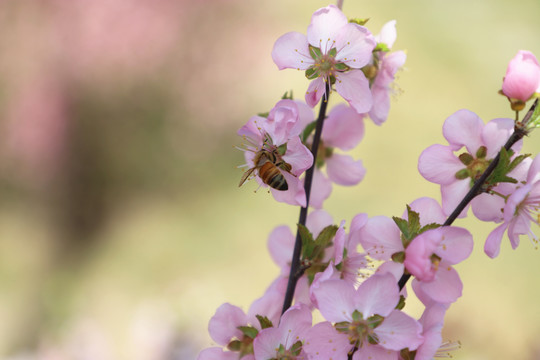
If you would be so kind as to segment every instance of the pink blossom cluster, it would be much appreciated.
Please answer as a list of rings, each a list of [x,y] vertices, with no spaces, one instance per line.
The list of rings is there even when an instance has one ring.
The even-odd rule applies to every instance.
[[[312,79],[305,98],[306,103],[282,98],[266,116],[254,116],[237,132],[247,141],[245,166],[262,187],[269,186],[275,200],[293,205],[306,206],[305,193],[300,175],[312,165],[313,160],[297,138],[310,149],[312,144],[312,128],[315,118],[311,108],[319,102],[325,93],[326,85],[335,90],[347,100],[348,104],[338,104],[328,113],[317,157],[310,205],[315,208],[322,208],[324,200],[330,196],[333,183],[345,186],[357,185],[363,179],[366,172],[362,162],[340,152],[353,150],[364,137],[364,118],[369,117],[379,126],[387,120],[395,75],[405,62],[406,56],[403,51],[389,52],[396,39],[395,20],[384,25],[380,33],[375,36],[365,27],[354,22],[349,22],[343,13],[335,6],[331,5],[316,11],[313,15],[306,35],[294,32],[285,34],[276,41],[272,54],[274,61],[280,69],[293,68],[305,70],[307,78]],[[267,157],[260,158],[262,153],[272,153],[270,161],[277,163],[287,185],[278,190],[269,180]]]
[[[403,52],[388,53],[396,38],[395,21],[387,22],[379,35],[373,36],[362,21],[349,21],[337,7],[331,5],[314,12],[306,35],[295,32],[284,34],[275,43],[272,56],[278,67],[304,70],[310,82],[305,98],[306,103],[288,98],[281,99],[268,113],[253,117],[237,133],[245,138],[245,171],[241,183],[254,176],[261,186],[269,187],[276,200],[313,209],[292,231],[287,225],[277,226],[268,237],[268,251],[281,272],[260,299],[254,302],[247,313],[232,304],[223,304],[209,322],[209,333],[217,346],[201,351],[198,359],[290,360],[295,359],[342,359],[423,360],[446,355],[456,344],[443,343],[441,332],[446,311],[462,295],[463,285],[455,266],[469,257],[473,249],[473,236],[467,229],[451,225],[456,217],[465,217],[469,206],[479,220],[500,223],[486,240],[485,251],[491,257],[497,256],[503,235],[506,231],[513,247],[519,243],[519,235],[526,234],[537,243],[537,238],[530,229],[531,223],[540,223],[540,156],[533,160],[519,152],[530,125],[507,118],[494,119],[486,124],[470,110],[459,110],[444,121],[443,133],[448,145],[431,145],[419,155],[418,170],[427,180],[441,185],[442,202],[425,197],[411,201],[400,217],[371,216],[359,212],[348,224],[343,220],[338,223],[323,209],[323,202],[330,195],[332,183],[349,186],[358,184],[366,174],[362,162],[335,150],[351,151],[364,137],[364,118],[368,116],[379,126],[388,116],[390,86],[397,71],[406,60]],[[530,91],[533,87],[513,79],[515,74],[532,73],[530,56],[520,52],[523,62],[511,61],[503,86],[513,80],[512,92],[524,85]],[[413,292],[425,307],[423,314],[416,319],[403,311],[409,295],[405,284],[411,276]],[[315,122],[311,108],[335,90],[349,103],[334,106],[325,116],[326,104],[321,105],[321,115]],[[294,283],[294,305],[280,307]],[[303,173],[314,167],[312,188]],[[525,115],[534,122],[540,121],[540,111]],[[290,257],[299,248],[298,258]]]
[[[222,305],[210,321],[209,332],[218,347],[206,349],[199,355],[199,359],[347,359],[351,353],[354,359],[406,359],[415,354],[415,359],[431,359],[442,344],[441,330],[446,310],[461,294],[462,283],[452,266],[467,258],[472,250],[472,237],[467,230],[455,227],[443,227],[433,228],[432,223],[444,220],[442,209],[434,199],[422,198],[412,203],[404,218],[419,216],[420,226],[429,228],[407,243],[400,236],[399,226],[391,219],[383,217],[368,218],[367,214],[357,214],[350,223],[349,231],[345,231],[345,220],[334,226],[332,217],[325,210],[315,210],[309,214],[306,224],[307,233],[302,262],[306,269],[297,286],[295,305],[285,312],[279,321],[279,302],[284,296],[294,242],[294,237],[288,226],[279,226],[269,235],[268,248],[273,259],[281,268],[280,274],[262,297],[253,303],[247,315],[239,308],[228,304]],[[415,319],[401,310],[408,293],[398,288],[398,280],[406,271],[414,275],[413,288],[418,297],[427,307],[421,319]],[[312,311],[318,311],[325,321],[313,324]]]
[[[449,145],[432,145],[421,153],[418,164],[419,171],[427,180],[441,185],[442,202],[445,214],[450,214],[471,188],[477,178],[485,171],[514,132],[515,124],[514,120],[507,118],[493,119],[486,124],[475,114],[468,110],[459,110],[447,118],[443,126],[443,134]],[[538,238],[531,230],[531,224],[539,224],[540,188],[537,184],[540,179],[540,158],[536,157],[533,162],[527,155],[518,155],[522,145],[521,139],[511,147],[506,159],[501,158],[498,177],[487,183],[481,193],[471,201],[472,212],[479,220],[501,224],[489,234],[484,247],[485,253],[493,258],[499,254],[503,233],[507,232],[513,249],[519,245],[519,235],[528,235],[532,242],[538,244]],[[466,207],[459,216],[465,217],[467,213]]]

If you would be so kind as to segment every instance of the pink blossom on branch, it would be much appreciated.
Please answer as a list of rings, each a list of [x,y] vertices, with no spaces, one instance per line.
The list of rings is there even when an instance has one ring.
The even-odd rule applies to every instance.
[[[540,206],[540,156],[536,156],[528,171],[525,185],[518,188],[507,198],[503,209],[503,222],[489,234],[484,247],[485,253],[492,258],[498,257],[503,234],[507,232],[512,248],[515,249],[519,244],[519,235],[528,235],[532,242],[537,246],[539,239],[531,230],[531,223],[539,226],[540,220],[540,216],[539,212]]]
[[[310,150],[301,142],[299,135],[310,120],[306,118],[306,111],[301,108],[307,105],[286,99],[278,102],[267,117],[254,116],[238,131],[238,135],[242,136],[246,143],[242,149],[244,151],[246,163],[243,167],[248,168],[241,179],[240,186],[248,179],[255,177],[260,185],[264,187],[269,186],[274,198],[278,201],[294,205],[306,206],[306,198],[303,183],[299,178],[313,163],[313,156]]]
[[[384,51],[376,51],[373,58],[379,63],[376,65],[377,73],[371,86],[373,98],[373,106],[369,113],[370,117],[376,125],[380,125],[385,122],[388,116],[390,105],[390,96],[394,91],[392,87],[396,74],[403,66],[406,60],[406,55],[404,51],[399,51],[391,53]],[[397,21],[393,20],[384,25],[380,33],[375,38],[378,44],[383,44],[387,51],[391,49],[397,36],[395,25]]]
[[[427,180],[441,185],[443,211],[449,215],[456,207],[470,189],[475,179],[482,174],[513,132],[514,128],[514,120],[502,118],[492,120],[486,124],[473,112],[464,109],[456,112],[447,118],[443,126],[443,135],[448,140],[448,145],[435,144],[424,150],[418,159],[418,169],[421,175]],[[523,141],[519,141],[511,148],[517,153],[521,148]],[[454,152],[462,149],[465,146],[465,151],[458,156]],[[464,217],[468,208],[459,216]],[[473,203],[479,200],[473,199]]]
[[[366,113],[372,108],[372,97],[368,80],[360,69],[369,63],[375,43],[372,34],[364,27],[353,23],[349,23],[346,16],[333,4],[315,11],[307,30],[307,36],[296,32],[290,32],[280,37],[276,42],[272,51],[272,58],[280,70],[287,68],[306,70],[306,76],[312,81],[309,86],[305,98],[307,104],[313,107],[318,103],[324,94],[326,83],[335,84],[336,91],[359,113]]]

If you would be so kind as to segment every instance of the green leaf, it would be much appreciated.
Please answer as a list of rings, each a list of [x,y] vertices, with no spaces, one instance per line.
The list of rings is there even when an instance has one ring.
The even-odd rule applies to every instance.
[[[331,243],[339,227],[335,225],[330,225],[326,227],[325,227],[319,234],[315,242],[318,245],[325,248],[329,246]]]
[[[302,134],[302,142],[305,143],[310,134],[315,130],[316,126],[316,121],[313,121],[307,125],[304,130]]]
[[[241,341],[237,340],[232,340],[227,346],[227,347],[230,351],[234,351],[237,352],[241,350],[242,346],[242,345]]]
[[[238,326],[237,328],[246,336],[254,340],[258,333],[258,330],[255,328],[251,326]]]
[[[405,257],[405,253],[404,251],[400,251],[400,252],[395,253],[391,255],[392,262],[393,261],[399,263],[404,263]]]
[[[269,112],[265,112],[263,113],[258,113],[257,115],[261,117],[266,118],[269,116]]]
[[[319,71],[313,67],[309,67],[305,72],[305,75],[307,79],[312,80],[318,78],[320,75]]]
[[[424,226],[419,230],[418,234],[420,234],[428,230],[435,229],[441,227],[441,225],[436,223],[431,223]]]
[[[311,233],[304,225],[300,224],[298,224],[298,229],[302,242],[302,258],[305,259],[311,259],[313,252],[315,248],[315,242]]]
[[[368,18],[363,19],[355,18],[351,18],[350,20],[349,18],[349,23],[354,23],[362,26],[366,24],[370,19]]]
[[[407,206],[408,215],[409,229],[410,233],[414,235],[415,236],[417,235],[420,229],[420,217],[419,213],[412,210],[408,204]]]
[[[405,306],[405,297],[402,295],[400,295],[400,299],[398,303],[395,308],[395,309],[400,310],[402,310]]]
[[[346,71],[350,70],[350,67],[347,65],[343,63],[338,63],[334,65],[335,69],[339,71]]]
[[[322,53],[320,49],[315,47],[311,45],[309,45],[309,49],[311,57],[315,60],[316,60],[322,57]]]
[[[337,55],[337,50],[335,47],[331,49],[327,54],[329,56],[333,58]]]
[[[385,52],[389,52],[390,50],[386,43],[378,43],[374,49],[373,48],[373,52],[381,51]]]
[[[256,317],[258,320],[261,326],[261,329],[264,329],[273,327],[273,323],[266,316],[256,315]]]
[[[285,100],[286,99],[292,100],[293,98],[293,90],[290,90],[290,92],[288,91],[285,92],[281,99]]]
[[[392,218],[404,236],[407,238],[409,237],[409,228],[407,220],[397,217],[392,217]]]

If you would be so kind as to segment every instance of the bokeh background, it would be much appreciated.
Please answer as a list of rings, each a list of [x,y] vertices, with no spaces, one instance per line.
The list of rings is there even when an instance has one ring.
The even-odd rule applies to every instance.
[[[207,333],[207,322],[218,306],[226,301],[247,308],[279,273],[266,251],[266,239],[273,226],[296,223],[299,209],[275,202],[264,190],[254,194],[255,184],[237,187],[241,172],[235,167],[243,162],[236,131],[255,113],[268,111],[284,92],[291,89],[301,98],[308,84],[302,73],[291,70],[279,72],[269,56],[274,40],[287,31],[305,32],[313,11],[328,4],[322,1],[158,0],[1,0],[0,9],[0,355],[3,360],[118,359],[153,360],[194,359],[201,349],[213,344]],[[460,108],[469,108],[486,121],[498,117],[512,117],[506,99],[497,94],[508,62],[520,48],[540,54],[540,3],[536,0],[495,1],[395,0],[360,1],[345,0],[344,11],[349,17],[370,18],[368,26],[375,34],[387,20],[397,19],[398,39],[393,48],[407,50],[408,60],[398,79],[399,93],[394,100],[388,122],[379,128],[367,120],[366,137],[353,155],[367,166],[366,179],[356,188],[336,188],[326,205],[337,223],[362,211],[373,215],[401,215],[406,204],[423,195],[440,199],[438,187],[424,180],[415,169],[421,150],[434,143],[445,143],[440,130],[445,118]],[[446,340],[460,340],[463,348],[452,355],[457,359],[540,359],[540,308],[540,255],[527,240],[514,252],[505,239],[500,257],[491,261],[482,253],[483,242],[494,225],[469,219],[456,222],[471,229],[477,245],[470,259],[458,267],[465,285],[463,297],[448,311],[444,333]],[[525,150],[534,154],[540,151],[540,134],[534,133],[525,140]],[[408,311],[417,316],[421,308],[412,301]]]

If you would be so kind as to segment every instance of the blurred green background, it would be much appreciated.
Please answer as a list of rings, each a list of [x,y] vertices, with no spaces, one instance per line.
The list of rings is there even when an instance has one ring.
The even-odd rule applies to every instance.
[[[264,190],[254,194],[255,184],[237,188],[243,155],[232,146],[241,144],[235,133],[253,114],[268,111],[287,89],[302,97],[308,84],[301,72],[278,71],[270,56],[274,40],[287,31],[305,32],[313,11],[328,4],[322,1],[112,0],[4,0],[0,4],[0,355],[4,359],[194,359],[200,350],[212,344],[206,326],[218,305],[228,302],[247,308],[279,273],[266,250],[266,239],[273,226],[296,223],[299,209],[275,202]],[[393,48],[407,50],[408,60],[397,81],[400,92],[394,99],[388,122],[379,128],[367,120],[366,137],[353,154],[368,168],[365,180],[355,188],[335,188],[326,205],[337,223],[362,211],[374,215],[401,215],[406,203],[424,195],[440,199],[438,187],[424,180],[415,169],[420,151],[434,143],[445,143],[440,130],[446,117],[462,107],[474,111],[485,121],[498,117],[512,117],[507,100],[498,94],[508,62],[520,48],[540,54],[539,0],[494,1],[394,0],[361,1],[345,0],[344,11],[349,17],[370,18],[368,27],[376,34],[387,20],[397,19],[398,39]],[[539,254],[527,240],[514,252],[505,238],[499,258],[490,261],[482,252],[483,242],[494,225],[469,219],[455,223],[470,228],[477,244],[470,259],[457,267],[464,283],[464,296],[449,309],[444,330],[445,339],[462,341],[462,349],[452,355],[457,359],[540,359]],[[525,152],[540,152],[540,134],[534,133],[525,140]],[[421,310],[413,301],[408,311],[417,316]]]

